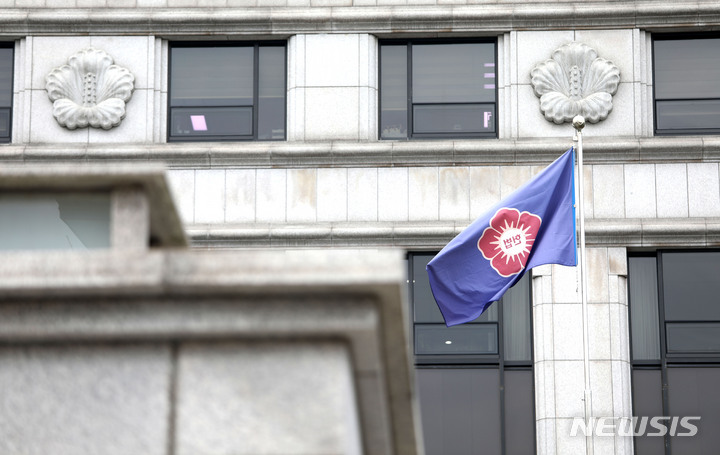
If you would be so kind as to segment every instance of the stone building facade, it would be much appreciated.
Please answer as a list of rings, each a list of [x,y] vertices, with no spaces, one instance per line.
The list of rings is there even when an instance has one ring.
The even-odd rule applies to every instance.
[[[577,269],[551,265],[535,269],[528,285],[531,353],[515,361],[505,355],[512,341],[503,339],[503,316],[490,317],[496,344],[468,351],[425,353],[418,337],[420,325],[438,323],[433,319],[410,321],[427,453],[451,453],[482,445],[498,453],[576,454],[701,453],[717,445],[717,392],[711,390],[720,358],[718,317],[709,308],[714,291],[712,279],[695,283],[694,310],[685,316],[675,316],[669,271],[674,262],[694,264],[684,269],[720,272],[716,249],[720,242],[720,112],[718,104],[719,48],[720,5],[711,1],[551,2],[400,0],[0,0],[0,35],[10,53],[11,102],[7,104],[7,144],[0,146],[2,163],[165,163],[175,201],[193,247],[203,249],[400,248],[408,251],[410,311],[420,306],[422,259],[439,250],[468,224],[574,144],[571,124],[547,121],[531,72],[567,43],[581,43],[617,68],[619,77],[611,92],[611,110],[583,130],[585,161],[583,172],[588,252],[589,359],[585,359]],[[72,127],[57,118],[57,100],[52,97],[47,76],[89,48],[102,51],[133,76],[131,95],[123,98],[122,114],[95,128],[72,116]],[[194,114],[193,83],[173,81],[173,73],[195,75],[213,72],[212,66],[180,69],[180,49],[205,49],[255,46],[255,100],[240,109],[207,102]],[[422,88],[422,69],[447,65],[457,44],[489,45],[482,88],[435,96],[439,78],[465,71],[467,60],[430,81],[426,96],[408,89],[400,138],[388,119],[392,99],[382,98],[393,89],[391,48],[402,48],[407,72],[399,83]],[[633,437],[616,430],[625,419],[640,416],[700,416],[697,436]],[[264,96],[263,49],[276,46],[285,51],[278,66],[284,70],[279,105],[268,111],[279,122],[263,137],[259,108]],[[452,383],[455,371],[495,375],[484,379],[492,391],[471,403],[477,414],[451,406],[441,387]],[[589,360],[593,418],[611,418],[610,435],[571,435],[578,418],[584,417],[584,362]],[[424,106],[451,112],[461,104],[486,122],[431,128],[443,122]],[[250,123],[212,136],[203,123],[218,112]],[[454,411],[464,427],[427,432],[433,415]],[[446,44],[450,53],[431,56],[424,68],[420,48]],[[489,390],[472,377],[457,389],[471,395]],[[710,43],[707,52],[689,52],[696,40]],[[640,356],[640,346],[655,343],[658,352]],[[101,103],[83,98],[76,105],[93,108]],[[192,122],[192,131],[180,128],[181,117]],[[659,43],[677,43],[680,48],[661,48]],[[651,302],[630,312],[637,302]],[[449,376],[431,379],[439,370]]]

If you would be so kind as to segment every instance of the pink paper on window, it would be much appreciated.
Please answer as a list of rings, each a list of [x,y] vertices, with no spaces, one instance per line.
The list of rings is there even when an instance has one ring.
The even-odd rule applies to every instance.
[[[190,117],[192,125],[193,130],[196,131],[207,131],[207,129],[206,120],[204,115],[191,115]]]

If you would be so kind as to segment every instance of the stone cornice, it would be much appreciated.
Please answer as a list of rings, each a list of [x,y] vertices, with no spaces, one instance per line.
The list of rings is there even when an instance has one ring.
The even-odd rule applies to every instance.
[[[253,248],[262,247],[291,248],[342,247],[391,247],[415,250],[437,250],[444,246],[467,226],[468,222],[376,222],[292,224],[204,225],[193,225],[186,227],[192,246],[202,248]],[[586,220],[587,246],[592,247],[663,248],[714,247],[720,246],[720,218],[684,218],[680,219],[605,219]]]
[[[666,2],[637,0],[632,2],[544,2],[512,3],[501,2],[470,5],[452,5],[324,7],[170,8],[94,8],[90,9],[24,8],[12,8],[0,9],[1,36],[15,36],[53,34],[148,34],[162,36],[227,35],[279,36],[300,33],[363,32],[372,33],[418,33],[423,34],[468,32],[493,34],[513,30],[533,30],[593,28],[638,28],[653,30],[688,28],[717,29],[720,25],[720,4],[715,1],[684,1]]]
[[[172,169],[248,168],[363,167],[410,166],[503,165],[546,165],[574,144],[569,138],[434,141],[320,142],[266,142],[139,144],[49,144],[0,146],[0,163],[38,162],[97,163],[112,161],[124,162],[161,163]],[[720,162],[720,136],[642,137],[583,137],[586,164],[616,164],[672,162]]]

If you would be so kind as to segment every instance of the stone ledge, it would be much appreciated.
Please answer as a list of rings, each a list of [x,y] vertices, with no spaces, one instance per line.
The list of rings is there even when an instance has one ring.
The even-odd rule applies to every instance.
[[[193,251],[186,248],[168,248],[147,252],[117,251],[111,250],[0,252],[0,301],[7,297],[38,297],[92,294],[96,296],[141,295],[193,295],[199,292],[206,296],[214,295],[267,293],[280,288],[289,293],[311,289],[318,293],[332,293],[339,289],[363,290],[355,285],[359,283],[375,283],[382,289],[404,280],[402,271],[397,266],[400,253],[389,251],[369,253],[338,249],[330,251],[279,251],[214,252]]]
[[[580,9],[575,3],[542,2],[532,3],[484,3],[480,5],[435,5],[303,7],[195,8],[77,8],[73,9],[39,8],[9,8],[0,10],[4,36],[64,34],[70,29],[75,33],[111,34],[124,33],[150,34],[171,36],[214,35],[256,35],[281,36],[296,33],[331,33],[338,32],[393,33],[502,32],[512,30],[532,30],[594,28],[642,28],[648,30],[661,30],[676,27],[703,27],[708,29],[720,24],[720,5],[716,2],[677,2],[636,1],[632,2],[600,2],[584,3]]]
[[[439,250],[470,223],[450,222],[407,222],[389,223],[385,222],[323,223],[300,225],[270,224],[187,226],[187,232],[193,246],[197,248],[216,249],[255,248],[260,247],[293,248],[327,247],[402,248],[412,250]],[[607,246],[653,248],[666,247],[708,247],[720,245],[720,218],[690,218],[686,219],[607,219],[586,221],[587,246]]]
[[[100,144],[12,145],[0,146],[0,163],[31,162],[96,163],[119,162],[160,162],[172,169],[350,167],[489,165],[546,165],[574,144],[569,136],[565,138],[405,141],[352,142],[339,141],[317,142],[214,142],[158,144]],[[679,136],[642,138],[628,137],[583,137],[585,160],[586,164],[610,164],[676,162],[720,162],[720,136]]]

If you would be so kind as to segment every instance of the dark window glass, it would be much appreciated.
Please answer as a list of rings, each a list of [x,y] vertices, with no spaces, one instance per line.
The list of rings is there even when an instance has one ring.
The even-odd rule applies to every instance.
[[[174,136],[217,138],[235,136],[244,136],[248,137],[252,135],[252,122],[253,112],[252,107],[195,107],[193,108],[172,108],[171,113],[171,123]]]
[[[666,341],[668,353],[677,352],[720,352],[720,322],[696,323],[674,323],[666,322]]]
[[[227,106],[252,105],[253,97],[253,69],[254,47],[172,47],[171,52],[171,58],[172,66],[170,75],[171,105],[176,106]]]
[[[281,140],[285,138],[285,46],[276,44],[239,44],[235,45],[174,43],[170,50],[170,91],[169,140]]]
[[[685,131],[697,131],[699,135],[704,132],[720,131],[720,99],[716,100],[680,100],[656,101],[656,119],[658,131],[670,131],[674,130]]]
[[[380,135],[382,139],[396,139],[444,137],[496,137],[496,93],[495,42],[444,43],[408,42],[400,44],[396,42],[381,43],[380,60]]]
[[[492,104],[416,104],[413,107],[413,132],[418,133],[442,134],[451,131],[470,133],[480,133],[486,131],[494,131],[495,106]]]
[[[258,140],[281,140],[285,138],[286,99],[285,68],[285,47],[268,47],[259,47],[259,81],[258,128]]]
[[[498,336],[496,324],[475,324],[461,325],[448,328],[443,324],[426,324],[422,325],[416,324],[415,329],[415,354],[498,354],[497,336]]]
[[[641,369],[635,369],[632,374],[633,411],[633,415],[639,418],[661,416],[665,415],[663,410],[662,401],[662,379],[660,369],[653,369],[649,370]],[[635,455],[655,455],[664,453],[664,438],[655,436],[639,436],[635,438]],[[639,434],[642,427],[642,421],[639,419],[635,425],[635,429]],[[656,432],[656,429],[648,428],[649,422],[645,423],[647,433]]]
[[[677,36],[659,35],[653,42],[655,109],[656,134],[720,134],[720,67],[720,37],[696,35],[692,36]]]
[[[710,39],[656,39],[654,43],[655,69],[655,85],[656,93],[663,98],[720,98],[720,42],[720,38]]]
[[[381,112],[381,135],[383,139],[404,139],[408,137],[407,127],[408,123],[408,113],[407,109],[408,99],[407,58],[407,46],[388,45],[382,47],[380,64],[381,88],[380,96]]]
[[[535,420],[534,413],[527,411],[534,409],[534,396],[533,391],[534,379],[532,370],[506,370],[504,374],[505,424],[505,454],[510,455],[519,455],[535,453]]]
[[[532,358],[532,324],[529,275],[523,278],[481,316],[474,321],[449,328],[445,326],[444,321],[431,292],[426,266],[435,254],[413,252],[409,257],[409,290],[411,297],[411,321],[416,368],[416,375],[426,453],[430,455],[466,454],[526,454],[535,452],[535,427]]]
[[[504,346],[504,357],[506,361],[521,361],[530,362],[532,359],[532,322],[530,304],[530,281],[528,277],[524,277],[509,290],[505,294],[502,299]]]
[[[655,257],[629,257],[629,299],[631,319],[631,343],[633,360],[660,360],[660,344],[657,285],[657,266]]]
[[[10,142],[11,136],[12,108],[13,92],[14,54],[13,43],[0,43],[0,142]]]
[[[664,308],[666,321],[720,321],[720,305],[718,300],[720,293],[720,252],[664,252],[662,255]]]
[[[434,299],[427,275],[426,267],[428,263],[435,255],[429,254],[415,254],[410,257],[412,265],[413,305],[413,322],[418,323],[444,323],[443,317]]]
[[[469,43],[467,44],[443,44],[415,45],[412,49],[412,76],[413,86],[412,95],[414,103],[462,103],[495,102],[494,45],[487,43]],[[486,77],[486,73],[493,73]],[[484,66],[488,64],[493,66]]]
[[[672,453],[685,455],[717,453],[720,446],[720,432],[716,430],[720,427],[720,394],[718,394],[718,384],[720,384],[720,368],[668,368],[667,374],[668,380],[668,415],[686,417],[700,416],[701,420],[694,420],[690,422],[697,427],[697,434],[691,437],[679,435],[691,431],[685,427],[678,425],[676,436],[670,438]]]
[[[425,449],[427,455],[501,454],[500,428],[499,373],[497,369],[468,369],[446,368],[444,369],[416,369],[416,376],[422,420]]]

